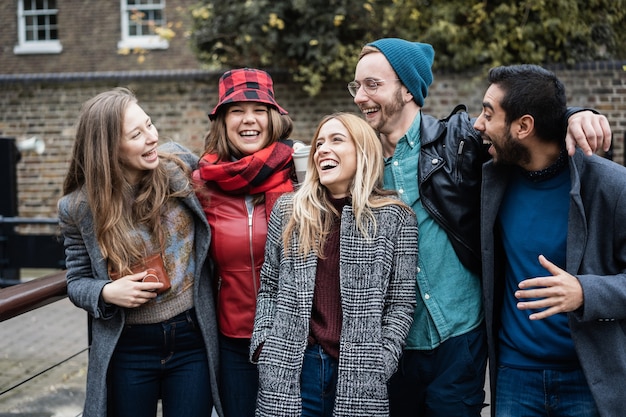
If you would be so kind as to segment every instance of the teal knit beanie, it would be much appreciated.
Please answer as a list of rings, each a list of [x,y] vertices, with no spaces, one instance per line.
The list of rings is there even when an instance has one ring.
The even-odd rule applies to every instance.
[[[430,44],[415,42],[410,42],[402,39],[394,38],[384,38],[368,44],[380,50],[385,56],[395,71],[402,82],[412,94],[416,103],[420,106],[424,106],[424,100],[427,96],[429,87],[433,81],[432,66],[434,58],[434,49]]]

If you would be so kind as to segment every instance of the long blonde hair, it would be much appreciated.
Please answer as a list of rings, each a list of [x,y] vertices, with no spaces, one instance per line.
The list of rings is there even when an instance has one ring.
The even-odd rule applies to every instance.
[[[359,116],[348,113],[335,113],[322,118],[310,143],[315,143],[323,125],[332,119],[336,119],[345,126],[351,139],[355,143],[357,168],[354,178],[349,188],[349,192],[357,226],[364,237],[369,238],[368,226],[372,226],[373,233],[376,233],[376,221],[371,209],[393,204],[409,207],[393,196],[396,192],[384,190],[382,184],[384,165],[382,145],[374,130]],[[319,175],[314,163],[315,146],[312,146],[308,158],[306,179],[293,196],[293,213],[283,232],[283,242],[286,251],[295,233],[298,237],[298,254],[305,255],[312,251],[320,257],[324,257],[322,250],[325,241],[331,229],[334,216],[340,215],[330,202],[326,188],[320,183]]]
[[[76,129],[76,136],[69,169],[64,181],[63,190],[64,196],[80,189],[85,196],[93,216],[95,235],[103,255],[113,269],[123,271],[139,259],[147,255],[145,242],[137,240],[137,226],[142,225],[152,231],[158,242],[162,241],[163,233],[161,215],[169,198],[185,196],[193,192],[189,182],[177,191],[171,189],[172,181],[188,178],[189,171],[178,157],[168,154],[158,154],[161,161],[155,170],[146,170],[137,185],[130,184],[124,175],[125,169],[120,162],[120,144],[123,138],[123,126],[126,109],[138,100],[130,90],[120,87],[99,94],[83,104]],[[174,162],[175,164],[164,164],[162,160]]]

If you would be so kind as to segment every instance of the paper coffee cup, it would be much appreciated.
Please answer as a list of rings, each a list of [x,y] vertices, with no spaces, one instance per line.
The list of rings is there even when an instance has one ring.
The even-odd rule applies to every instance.
[[[300,148],[293,153],[293,159],[296,171],[297,179],[299,184],[303,183],[305,178],[306,174],[308,159],[309,154],[311,146],[307,145]]]

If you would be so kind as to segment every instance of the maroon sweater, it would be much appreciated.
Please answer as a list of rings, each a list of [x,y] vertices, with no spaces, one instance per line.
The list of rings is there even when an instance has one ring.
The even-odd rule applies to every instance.
[[[318,344],[331,356],[338,360],[339,354],[339,347],[342,319],[339,268],[339,257],[340,229],[341,221],[340,217],[335,217],[331,231],[323,247],[324,259],[318,258],[316,273],[316,277],[310,325],[309,343]],[[334,199],[329,197],[332,204],[341,213],[344,206],[349,203],[349,198]]]

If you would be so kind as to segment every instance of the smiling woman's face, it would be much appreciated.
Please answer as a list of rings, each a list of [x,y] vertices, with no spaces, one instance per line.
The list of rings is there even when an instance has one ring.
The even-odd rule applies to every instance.
[[[137,103],[131,103],[125,111],[123,127],[123,135],[120,145],[120,157],[122,165],[126,168],[125,176],[131,184],[136,184],[144,171],[154,169],[158,166],[159,161],[156,149],[158,144],[158,132],[150,118]]]
[[[266,147],[269,139],[269,134],[268,130],[269,122],[269,110],[267,105],[256,102],[237,102],[230,105],[226,110],[225,121],[228,138],[235,148],[239,150],[243,155],[250,155]]]
[[[318,136],[315,141],[315,153],[313,157],[315,165],[319,175],[320,183],[326,187],[334,198],[340,198],[348,196],[351,185],[357,169],[356,150],[354,141],[343,124],[337,119],[330,119],[320,128]]]

